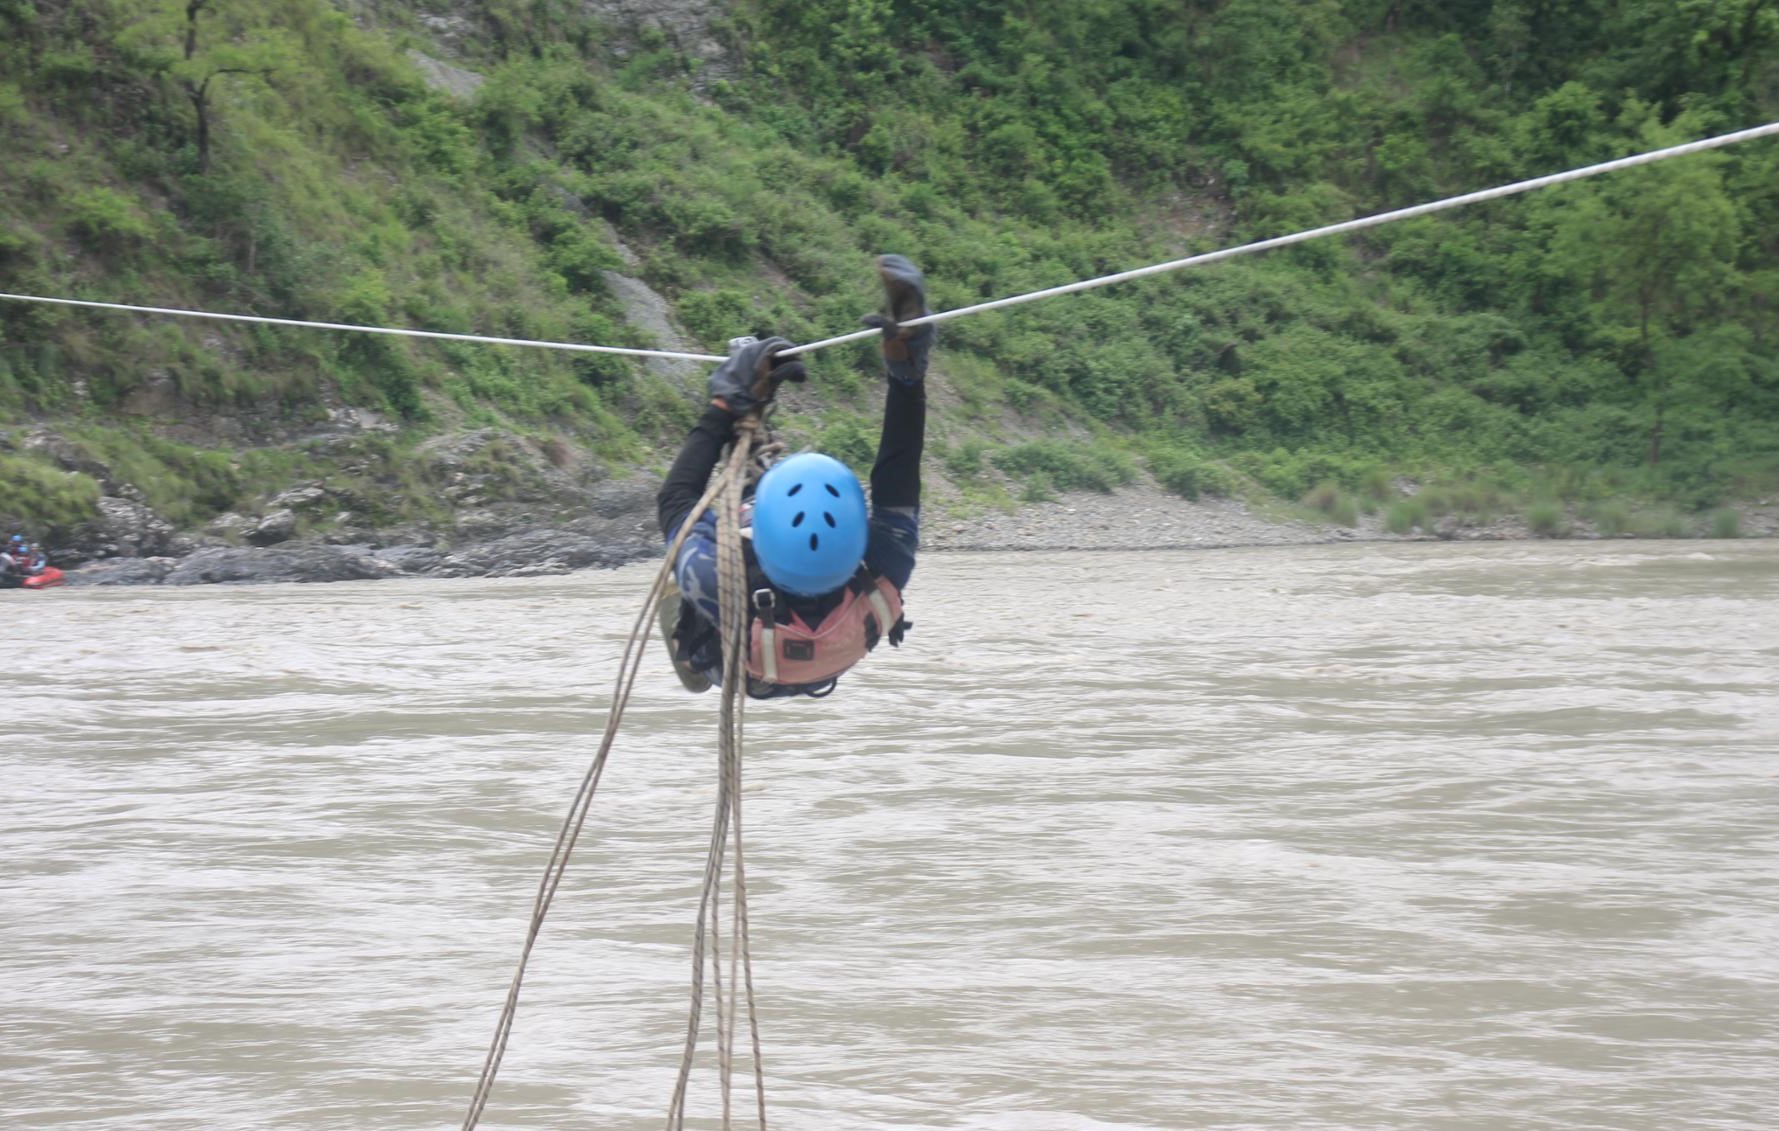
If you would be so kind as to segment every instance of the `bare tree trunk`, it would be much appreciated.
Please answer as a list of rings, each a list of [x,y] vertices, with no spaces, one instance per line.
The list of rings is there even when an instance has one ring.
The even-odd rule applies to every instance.
[[[210,122],[208,106],[208,89],[214,75],[199,84],[186,83],[186,93],[194,109],[196,120],[195,138],[198,151],[198,173],[208,173],[210,153]]]
[[[194,56],[196,48],[198,18],[207,4],[210,0],[188,0],[186,8],[186,24],[184,44],[184,58],[188,61]]]

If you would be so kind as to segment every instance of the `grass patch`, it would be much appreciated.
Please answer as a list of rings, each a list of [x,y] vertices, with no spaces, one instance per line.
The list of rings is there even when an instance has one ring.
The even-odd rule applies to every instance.
[[[27,536],[30,541],[59,538],[74,526],[97,515],[99,486],[89,475],[64,471],[34,458],[0,454],[0,514],[35,533]]]
[[[1453,515],[1472,523],[1489,522],[1502,507],[1501,495],[1494,487],[1474,483],[1433,485],[1422,491],[1419,496],[1426,505],[1429,515],[1436,517]]]
[[[1601,537],[1610,538],[1620,537],[1630,530],[1631,516],[1629,510],[1622,502],[1609,501],[1595,505],[1587,514]]]
[[[1649,538],[1684,538],[1689,536],[1688,522],[1679,512],[1671,508],[1663,507],[1650,511],[1633,514],[1629,524],[1629,532],[1638,537]]]
[[[1395,534],[1404,535],[1411,533],[1417,529],[1430,532],[1430,516],[1425,502],[1417,496],[1397,500],[1389,505],[1385,514],[1385,524],[1388,531]]]

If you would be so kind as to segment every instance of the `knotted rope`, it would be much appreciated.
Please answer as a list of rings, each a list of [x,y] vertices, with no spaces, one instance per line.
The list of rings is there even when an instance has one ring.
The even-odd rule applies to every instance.
[[[730,1128],[733,1037],[736,1004],[733,988],[725,995],[721,973],[721,947],[717,925],[726,848],[733,841],[734,865],[730,986],[734,987],[739,964],[751,1039],[760,1131],[766,1128],[764,1084],[748,936],[747,905],[741,823],[741,766],[748,621],[745,559],[742,554],[740,514],[743,488],[777,446],[766,435],[759,412],[738,419],[736,433],[720,471],[685,519],[669,546],[625,646],[602,740],[565,818],[537,892],[521,954],[462,1127],[464,1131],[474,1131],[485,1110],[512,1031],[527,965],[586,819],[640,669],[648,630],[667,591],[676,557],[699,518],[717,504],[720,630],[725,677],[720,701],[719,766],[717,804],[693,944],[693,970],[686,1046],[668,1115],[669,1131],[683,1131],[686,1093],[701,1025],[707,935],[716,1011],[724,1129]]]

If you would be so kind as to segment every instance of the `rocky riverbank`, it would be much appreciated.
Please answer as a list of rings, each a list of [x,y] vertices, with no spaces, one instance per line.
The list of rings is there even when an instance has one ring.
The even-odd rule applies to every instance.
[[[318,537],[267,531],[264,519],[228,537],[209,532],[193,535],[139,530],[142,513],[112,513],[111,541],[97,547],[90,560],[65,570],[69,585],[177,585],[338,581],[412,577],[495,577],[548,575],[595,567],[614,567],[660,554],[654,509],[654,483],[641,476],[602,484],[585,498],[582,513],[566,522],[547,523],[534,507],[488,508],[449,536],[418,524],[379,532],[345,525]]]
[[[408,577],[505,577],[555,575],[593,567],[611,567],[652,558],[660,553],[653,509],[654,480],[641,476],[607,485],[587,515],[558,526],[532,525],[488,532],[485,536],[444,547],[420,531],[406,530],[352,540],[289,540],[266,546],[226,544],[165,535],[162,552],[132,553],[128,538],[109,556],[67,570],[70,585],[175,585],[342,581]],[[1448,520],[1429,533],[1394,534],[1385,529],[1382,515],[1362,515],[1355,526],[1265,515],[1238,499],[1185,500],[1150,485],[1132,485],[1107,494],[1079,492],[1001,512],[942,499],[929,507],[923,521],[922,552],[1075,550],[1124,551],[1365,542],[1516,540],[1535,537],[1522,516],[1467,523]],[[1736,508],[1741,537],[1779,537],[1779,499]],[[1562,536],[1595,539],[1603,535],[1578,516],[1569,518]],[[1701,518],[1683,536],[1708,537],[1708,524]]]

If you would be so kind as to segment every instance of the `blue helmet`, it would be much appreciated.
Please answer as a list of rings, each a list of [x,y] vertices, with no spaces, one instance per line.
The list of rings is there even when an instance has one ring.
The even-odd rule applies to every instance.
[[[863,491],[856,475],[841,462],[827,455],[812,452],[796,454],[774,465],[761,479],[755,492],[752,531],[754,550],[764,572],[775,587],[797,596],[817,596],[840,588],[855,574],[863,558],[868,538],[868,514]]]

